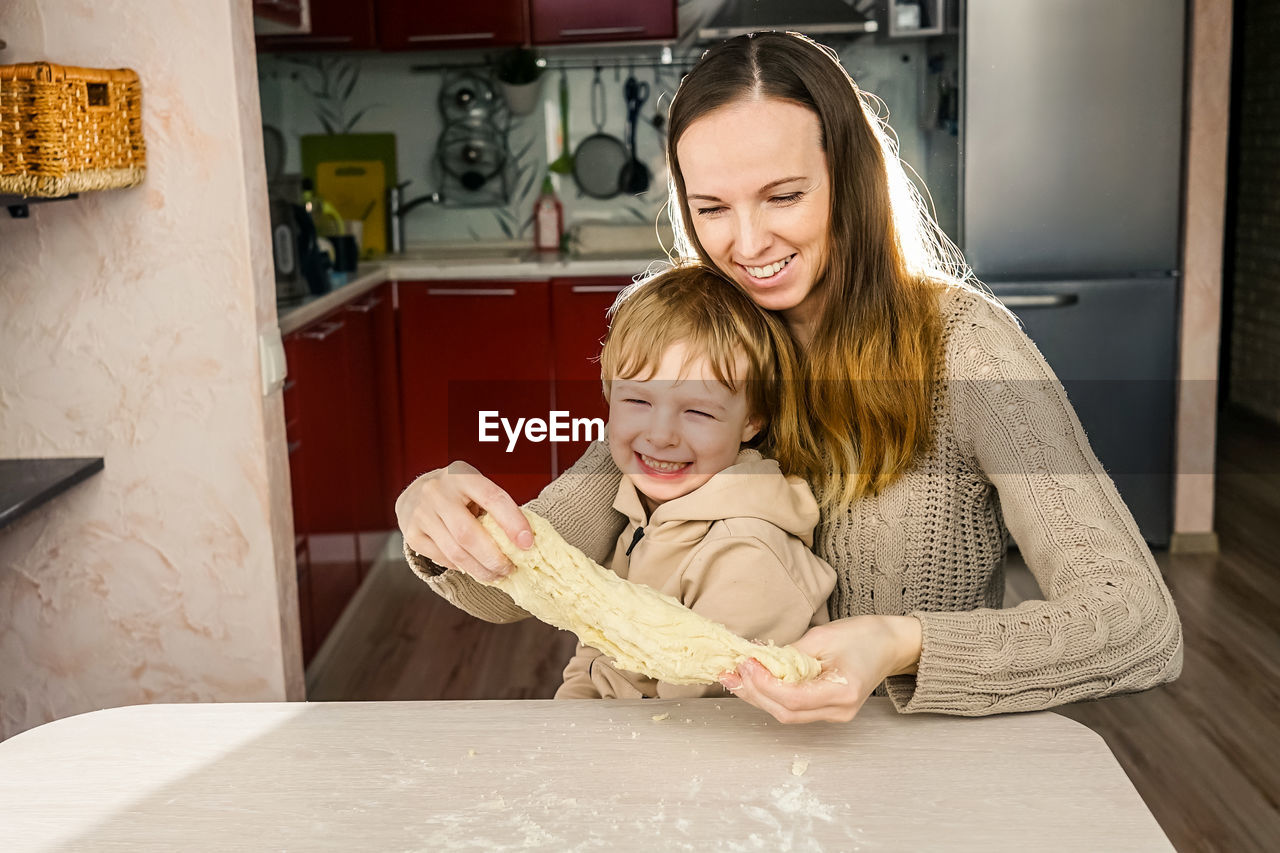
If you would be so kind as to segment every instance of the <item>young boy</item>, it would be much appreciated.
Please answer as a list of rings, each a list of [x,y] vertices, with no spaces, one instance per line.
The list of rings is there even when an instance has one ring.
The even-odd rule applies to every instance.
[[[783,472],[804,468],[793,347],[782,324],[756,307],[740,290],[717,274],[698,266],[671,270],[641,284],[617,306],[601,357],[604,388],[609,404],[608,445],[623,476],[613,507],[630,519],[607,566],[621,577],[652,587],[748,639],[788,644],[828,618],[826,602],[835,584],[835,572],[809,550],[819,508],[806,482]],[[676,686],[615,668],[601,652],[580,643],[555,698],[661,698],[724,695],[721,685]]]

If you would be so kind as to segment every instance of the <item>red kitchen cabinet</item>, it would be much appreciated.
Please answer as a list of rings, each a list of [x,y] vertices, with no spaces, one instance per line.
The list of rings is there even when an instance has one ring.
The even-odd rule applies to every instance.
[[[607,405],[603,397],[599,359],[602,343],[608,328],[607,313],[622,289],[631,284],[631,278],[609,278],[554,279],[551,286],[554,351],[555,409],[569,411],[571,418],[598,418],[607,421]],[[555,444],[557,475],[572,465],[587,448],[588,440]]]
[[[536,44],[674,39],[676,35],[676,3],[672,0],[647,0],[643,3],[632,0],[529,0],[532,42]]]
[[[356,544],[354,484],[356,480],[356,464],[348,450],[348,438],[355,426],[351,402],[353,382],[349,364],[351,329],[341,309],[287,336],[284,341],[290,386],[285,396],[286,420],[294,504],[295,535],[305,540],[308,561],[298,571],[300,616],[305,664],[310,662],[359,585],[360,573]]]
[[[370,50],[377,47],[375,0],[310,0],[310,33],[264,35],[257,37],[258,50]]]
[[[399,283],[400,362],[404,431],[405,481],[457,459],[469,462],[521,502],[532,499],[552,478],[552,442],[521,436],[508,451],[509,440],[501,425],[492,431],[496,441],[480,441],[480,412],[493,412],[492,419],[505,418],[513,428],[521,418],[547,420],[552,404],[549,282],[489,280]]]
[[[395,527],[394,500],[399,491],[399,473],[393,475],[391,467],[400,468],[399,428],[400,419],[395,360],[395,322],[390,285],[384,286],[346,305],[341,314],[349,327],[348,354],[350,431],[346,437],[347,455],[355,463],[351,465],[353,506],[352,528],[361,531],[388,530]]]
[[[357,557],[361,581],[372,566],[386,533],[396,528],[394,501],[400,490],[401,451],[398,377],[392,285],[387,284],[345,305],[341,314],[349,328],[348,353],[348,405],[349,431],[346,437],[346,453],[351,480],[352,510],[350,526],[357,534]]]
[[[374,381],[376,387],[382,439],[383,505],[383,527],[393,531],[398,525],[395,513],[395,500],[409,481],[403,479],[403,418],[401,408],[401,387],[399,371],[399,348],[397,314],[395,304],[396,283],[387,283],[379,289],[380,300],[373,314],[376,359]]]
[[[298,590],[304,662],[310,662],[350,601],[385,539],[385,532],[394,529],[394,496],[398,493],[400,461],[400,424],[394,314],[390,285],[383,285],[284,338],[289,373],[284,399],[298,558]]]
[[[351,409],[347,398],[350,381],[348,369],[348,341],[350,333],[346,319],[339,314],[328,316],[288,336],[285,347],[289,375],[296,384],[297,427],[295,435],[303,509],[301,522],[294,525],[304,534],[349,532],[353,529],[352,474],[347,452],[347,437],[351,431]]]
[[[446,49],[522,44],[528,41],[527,10],[524,0],[472,0],[468,2],[428,3],[417,0],[378,0],[378,24],[380,47],[385,50],[415,50]]]

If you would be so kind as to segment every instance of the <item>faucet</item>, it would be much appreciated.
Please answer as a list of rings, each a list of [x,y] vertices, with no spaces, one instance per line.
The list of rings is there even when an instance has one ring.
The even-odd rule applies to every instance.
[[[404,217],[415,208],[423,204],[442,204],[445,199],[439,192],[433,192],[419,197],[407,202],[403,201],[403,191],[412,181],[404,181],[388,189],[390,253],[395,254],[403,253],[405,247],[404,230]]]

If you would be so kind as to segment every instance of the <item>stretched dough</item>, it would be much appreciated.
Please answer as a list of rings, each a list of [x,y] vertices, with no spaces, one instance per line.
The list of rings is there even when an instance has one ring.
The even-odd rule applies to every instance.
[[[644,585],[632,583],[599,566],[579,550],[568,544],[543,517],[524,509],[535,536],[533,548],[523,551],[514,546],[489,514],[479,518],[482,525],[517,569],[491,584],[507,593],[517,604],[542,621],[575,633],[582,641],[614,659],[618,667],[672,684],[716,684],[718,674],[732,669],[748,658],[755,658],[777,677],[789,683],[815,678],[821,670],[818,661],[792,647],[754,644],[687,608],[677,600]]]

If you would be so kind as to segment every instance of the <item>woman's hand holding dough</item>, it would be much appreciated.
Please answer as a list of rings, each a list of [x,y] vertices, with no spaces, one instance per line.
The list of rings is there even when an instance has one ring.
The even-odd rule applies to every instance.
[[[822,664],[822,673],[818,678],[799,684],[787,684],[775,678],[754,660],[745,661],[733,672],[723,674],[720,680],[724,687],[738,697],[767,712],[784,724],[823,721],[845,722],[851,720],[878,685],[888,676],[914,673],[920,657],[923,630],[918,619],[910,616],[860,615],[813,627],[792,646],[815,657]]]
[[[465,462],[454,462],[445,468],[437,469],[419,477],[405,489],[397,499],[395,508],[399,526],[409,547],[441,566],[466,572],[481,581],[490,582],[509,573],[514,567],[476,520],[477,515],[487,512],[497,520],[510,540],[523,549],[533,544],[533,534],[523,514],[515,502],[506,492]]]

